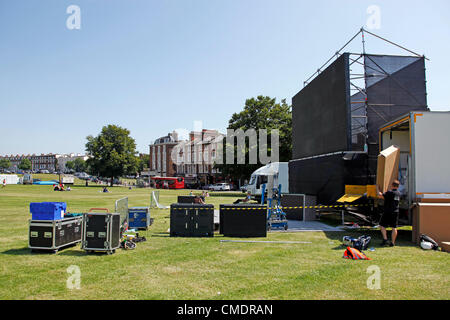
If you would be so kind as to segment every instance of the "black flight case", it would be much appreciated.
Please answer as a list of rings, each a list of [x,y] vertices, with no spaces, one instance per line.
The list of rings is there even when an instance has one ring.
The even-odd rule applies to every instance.
[[[170,236],[172,237],[176,236],[185,237],[214,237],[214,206],[211,204],[200,204],[178,203],[176,204],[172,204],[170,210]]]
[[[115,253],[116,249],[120,248],[120,238],[121,218],[120,213],[109,213],[108,209],[104,208],[94,208],[89,210],[89,212],[83,214],[83,224],[81,248],[87,252],[90,253],[97,251],[102,251],[108,254]],[[101,210],[106,212],[92,212]]]
[[[56,220],[30,220],[29,227],[29,247],[32,251],[39,250],[44,250],[51,251],[55,253],[62,248],[75,245],[81,241],[82,223],[82,216],[73,217]]]
[[[222,234],[226,237],[267,237],[267,206],[255,204],[220,204],[220,234]]]

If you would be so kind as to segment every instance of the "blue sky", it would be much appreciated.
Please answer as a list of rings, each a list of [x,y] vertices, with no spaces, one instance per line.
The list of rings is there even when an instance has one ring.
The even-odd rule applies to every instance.
[[[449,74],[450,30],[450,1],[375,1],[347,0],[343,1],[253,0],[46,0],[39,1],[0,0],[0,123],[1,127],[0,154],[84,152],[87,135],[98,135],[103,125],[115,124],[128,128],[137,143],[138,151],[148,153],[148,145],[155,139],[177,128],[192,129],[196,120],[202,121],[204,127],[224,131],[232,114],[241,110],[246,99],[262,94],[290,101],[306,79],[365,24],[369,16],[366,9],[371,5],[378,5],[381,11],[380,29],[372,31],[430,58],[427,64],[427,86],[429,107],[433,110],[450,110]],[[67,7],[73,4],[81,8],[81,30],[70,30],[66,27]],[[367,38],[367,51],[371,53],[404,53],[372,38]],[[358,40],[349,50],[361,52],[361,44]]]

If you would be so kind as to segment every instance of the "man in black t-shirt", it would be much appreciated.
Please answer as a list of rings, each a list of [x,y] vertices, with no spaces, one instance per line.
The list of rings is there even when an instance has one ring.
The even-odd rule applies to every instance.
[[[386,228],[392,227],[391,241],[390,246],[395,246],[395,242],[397,237],[397,230],[399,211],[399,205],[401,194],[398,190],[400,184],[398,180],[395,180],[392,184],[392,188],[383,194],[380,191],[378,194],[384,198],[384,212],[381,218],[380,223],[380,227],[383,238],[382,246],[387,245],[388,241]]]

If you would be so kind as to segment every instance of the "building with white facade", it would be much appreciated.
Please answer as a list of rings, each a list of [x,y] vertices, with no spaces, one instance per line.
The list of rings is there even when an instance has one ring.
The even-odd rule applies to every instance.
[[[29,159],[32,165],[31,171],[46,170],[50,172],[60,171],[63,172],[66,170],[65,165],[68,161],[72,161],[78,158],[85,160],[89,159],[86,155],[76,154],[66,154],[68,155],[55,154],[49,153],[51,154],[43,154],[39,155],[33,154],[23,155],[10,155],[0,156],[0,159],[5,159],[11,161],[11,166],[9,169],[14,172],[18,172],[20,163],[25,159]]]

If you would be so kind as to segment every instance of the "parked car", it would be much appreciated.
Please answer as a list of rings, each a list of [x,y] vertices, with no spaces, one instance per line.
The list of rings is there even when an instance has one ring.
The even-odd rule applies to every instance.
[[[84,180],[90,180],[91,176],[86,173],[82,172],[84,173],[81,173],[77,176],[75,173],[75,177],[76,175],[79,179]]]
[[[242,186],[241,185],[240,190],[245,193],[247,192],[247,187],[248,185],[247,184]]]
[[[210,189],[212,191],[229,191],[231,190],[231,186],[229,184],[225,183],[219,183],[211,186]]]
[[[197,182],[186,182],[185,180],[185,188],[188,189],[199,189],[200,187],[199,183]]]

